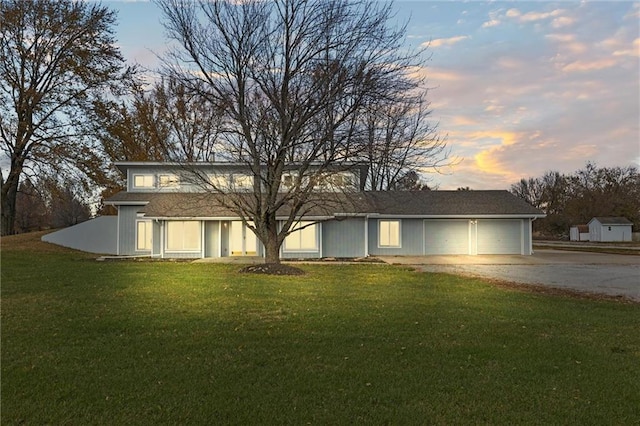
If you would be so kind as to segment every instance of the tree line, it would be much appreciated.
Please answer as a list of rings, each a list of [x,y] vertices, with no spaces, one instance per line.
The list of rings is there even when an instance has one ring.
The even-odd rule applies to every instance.
[[[240,216],[249,218],[260,240],[281,243],[296,219],[292,216],[282,231],[275,230],[275,211],[286,204],[297,214],[313,192],[314,175],[347,164],[369,164],[368,190],[429,189],[421,173],[450,163],[445,137],[441,137],[436,124],[431,122],[427,83],[414,72],[428,61],[423,50],[407,50],[402,46],[407,27],[391,25],[392,5],[366,0],[280,0],[261,2],[159,0],[155,3],[163,12],[165,29],[175,48],[162,58],[163,67],[149,75],[124,60],[114,35],[117,15],[105,5],[72,0],[5,0],[0,3],[0,147],[3,157],[0,161],[3,236],[29,228],[24,219],[34,211],[42,211],[40,227],[46,211],[65,208],[51,201],[62,197],[60,187],[72,192],[66,195],[84,204],[93,196],[105,198],[123,188],[123,179],[112,166],[115,161],[172,161],[186,164],[196,161],[216,160],[242,162],[264,181],[256,189],[252,205],[233,204]],[[298,179],[288,192],[278,191],[284,169],[296,163]]]
[[[511,186],[510,191],[546,213],[548,217],[534,221],[534,230],[545,236],[556,238],[568,238],[570,225],[587,224],[594,216],[625,217],[634,223],[634,231],[640,229],[640,173],[636,167],[599,167],[590,161],[584,168],[569,174],[563,174],[556,171],[548,171],[542,177],[522,179]]]

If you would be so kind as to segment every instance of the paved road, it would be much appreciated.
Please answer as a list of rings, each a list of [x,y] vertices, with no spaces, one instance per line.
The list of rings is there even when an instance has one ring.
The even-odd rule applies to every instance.
[[[621,296],[640,301],[640,256],[552,250],[538,250],[533,256],[494,255],[490,256],[451,256],[381,257],[388,263],[415,265],[424,271],[449,273],[483,277],[517,283],[547,285],[553,287],[617,296]]]

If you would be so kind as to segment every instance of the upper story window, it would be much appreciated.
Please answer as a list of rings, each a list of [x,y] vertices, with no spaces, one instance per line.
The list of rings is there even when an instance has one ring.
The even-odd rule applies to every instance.
[[[342,190],[351,187],[355,185],[354,177],[352,173],[346,172],[340,172],[336,173],[328,174],[322,177],[318,185],[318,189],[323,190]]]
[[[232,174],[232,188],[235,190],[244,191],[253,189],[253,176],[244,174]]]
[[[287,190],[293,187],[296,181],[297,176],[297,172],[288,172],[283,174],[281,180],[281,184],[283,188]]]
[[[216,189],[222,190],[226,190],[230,186],[229,182],[230,182],[229,176],[225,174],[211,174],[213,175],[209,175],[209,180],[212,186]]]
[[[148,174],[137,174],[133,176],[133,188],[152,188],[155,186],[155,182],[154,175]]]
[[[162,188],[175,188],[179,187],[180,181],[178,176],[173,174],[168,174],[164,175],[160,175],[159,178],[159,186]]]

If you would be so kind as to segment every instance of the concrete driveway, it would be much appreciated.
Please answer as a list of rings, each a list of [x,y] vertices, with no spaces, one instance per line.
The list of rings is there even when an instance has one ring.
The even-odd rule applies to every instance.
[[[480,277],[525,284],[533,284],[614,296],[623,296],[640,302],[640,256],[552,250],[537,250],[533,256],[500,255],[456,256],[384,256],[379,258],[388,263],[413,265],[423,271],[438,272]]]

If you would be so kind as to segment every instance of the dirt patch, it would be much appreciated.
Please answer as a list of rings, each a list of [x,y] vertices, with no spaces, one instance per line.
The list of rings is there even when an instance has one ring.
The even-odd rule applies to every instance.
[[[614,301],[629,304],[638,304],[640,302],[625,296],[608,295],[604,294],[578,290],[568,289],[564,289],[556,287],[552,287],[543,285],[527,284],[503,281],[478,277],[481,279],[495,286],[518,291],[548,295],[567,297],[579,299],[593,300]]]
[[[304,275],[305,271],[295,267],[286,264],[268,263],[264,264],[250,265],[242,268],[239,272],[244,273],[264,274],[271,275]]]

